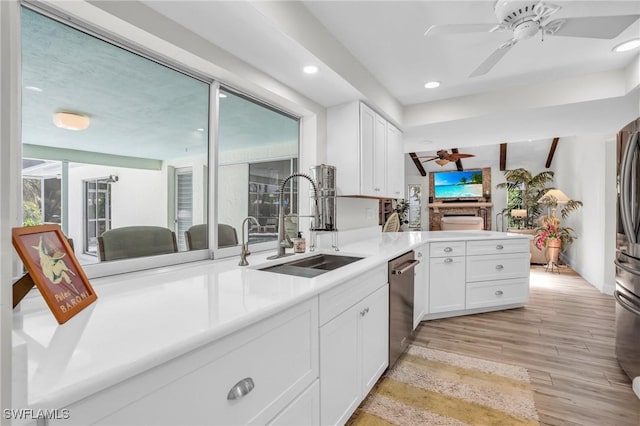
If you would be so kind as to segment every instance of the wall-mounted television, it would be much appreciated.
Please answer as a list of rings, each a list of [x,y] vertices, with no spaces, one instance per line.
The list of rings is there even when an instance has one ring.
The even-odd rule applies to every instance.
[[[439,200],[453,199],[466,200],[475,200],[483,198],[483,170],[466,170],[464,171],[445,171],[433,172],[434,199]]]

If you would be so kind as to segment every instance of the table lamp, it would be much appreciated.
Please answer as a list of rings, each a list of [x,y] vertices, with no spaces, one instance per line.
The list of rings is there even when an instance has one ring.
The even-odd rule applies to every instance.
[[[554,217],[556,216],[556,209],[558,204],[566,204],[571,199],[559,189],[549,189],[539,200],[540,203],[547,204],[551,207],[551,216]]]
[[[522,221],[527,219],[527,210],[525,209],[512,209],[511,212],[511,217],[518,222],[518,229],[522,229]]]

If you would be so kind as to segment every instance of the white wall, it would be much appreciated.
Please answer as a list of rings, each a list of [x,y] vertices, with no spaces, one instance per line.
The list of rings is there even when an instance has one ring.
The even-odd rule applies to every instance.
[[[615,176],[615,134],[603,134],[601,135],[587,135],[561,139],[556,150],[552,167],[555,173],[555,185],[571,198],[583,202],[584,206],[563,220],[563,225],[573,228],[578,238],[564,253],[564,260],[587,281],[603,292],[611,294],[615,285],[613,264],[615,247],[615,211],[616,199]]]
[[[379,225],[378,220],[379,201],[377,199],[357,198],[337,197],[337,227],[339,231],[361,228],[365,228]]]

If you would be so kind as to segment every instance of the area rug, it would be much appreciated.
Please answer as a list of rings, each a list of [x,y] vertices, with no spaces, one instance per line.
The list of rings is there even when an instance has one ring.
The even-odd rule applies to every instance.
[[[538,418],[527,370],[521,367],[474,358],[412,345],[393,368],[387,371],[347,424],[351,426],[372,425],[397,425],[401,426],[422,425],[538,425]]]

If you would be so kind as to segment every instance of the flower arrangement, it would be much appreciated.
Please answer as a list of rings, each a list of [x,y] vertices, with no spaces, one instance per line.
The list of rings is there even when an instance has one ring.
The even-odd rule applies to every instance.
[[[563,249],[575,239],[572,228],[560,226],[560,219],[554,216],[550,216],[545,218],[542,226],[536,229],[536,233],[534,237],[534,242],[537,248],[540,249],[547,246],[548,242],[552,240],[560,239],[562,243],[561,246]]]

